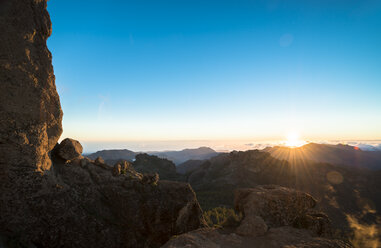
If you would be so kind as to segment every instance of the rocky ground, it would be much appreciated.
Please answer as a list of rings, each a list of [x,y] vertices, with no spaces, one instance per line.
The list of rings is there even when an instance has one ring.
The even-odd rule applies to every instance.
[[[316,204],[316,200],[309,195],[305,193],[291,189],[278,186],[268,185],[270,186],[261,186],[250,189],[242,189],[237,191],[235,200],[236,210],[243,212],[244,218],[237,228],[228,230],[224,229],[208,228],[203,228],[175,237],[166,243],[163,247],[168,248],[186,247],[193,248],[209,247],[234,248],[259,247],[259,248],[298,247],[308,248],[313,247],[329,248],[330,247],[345,248],[353,247],[343,241],[331,238],[332,232],[329,219],[326,215],[313,209]]]

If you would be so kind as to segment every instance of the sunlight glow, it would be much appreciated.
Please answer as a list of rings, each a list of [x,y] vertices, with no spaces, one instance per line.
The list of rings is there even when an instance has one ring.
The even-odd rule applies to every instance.
[[[292,147],[299,147],[305,144],[305,142],[301,140],[299,134],[295,132],[291,132],[287,134],[287,140],[285,142],[285,146]]]

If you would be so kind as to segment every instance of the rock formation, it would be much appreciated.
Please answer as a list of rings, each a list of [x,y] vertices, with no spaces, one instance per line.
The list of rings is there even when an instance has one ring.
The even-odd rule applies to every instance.
[[[50,18],[46,8],[46,1],[38,0],[2,0],[0,4],[0,112],[0,153],[1,175],[14,172],[18,168],[43,171],[49,169],[51,164],[48,154],[56,144],[62,132],[62,113],[58,94],[56,90],[52,64],[52,57],[46,45],[46,40],[52,33]]]
[[[46,46],[46,40],[51,33],[51,25],[46,0],[0,0],[0,191],[0,246],[21,247],[159,247],[171,237],[198,228],[203,222],[201,210],[193,191],[188,184],[182,183],[157,181],[155,176],[154,183],[143,179],[139,173],[123,173],[113,175],[113,167],[81,157],[82,147],[77,141],[68,139],[56,146],[62,130],[61,124],[62,116],[59,99],[55,86],[51,55]],[[55,145],[56,148],[52,154],[54,163],[49,156]]]
[[[284,187],[269,185],[271,186],[260,186],[250,189],[241,189],[236,192],[236,210],[243,212],[244,217],[240,225],[235,230],[210,228],[204,228],[187,233],[174,238],[167,242],[163,247],[167,248],[188,247],[192,248],[211,247],[233,247],[237,248],[256,247],[276,248],[283,247],[324,248],[328,247],[335,248],[349,248],[351,246],[343,241],[320,236],[328,234],[330,229],[329,221],[324,223],[328,224],[316,232],[315,225],[296,228],[295,224],[300,218],[304,218],[308,213],[316,204],[315,200],[309,195],[305,193]],[[319,223],[319,216],[315,215],[315,220],[309,223]]]
[[[145,154],[137,154],[135,160],[132,164],[136,171],[142,173],[147,173],[151,174],[153,173],[157,173],[159,174],[161,179],[168,180],[176,180],[178,176],[176,172],[176,168],[175,164],[171,161],[167,159],[157,157],[157,156]]]
[[[235,206],[236,210],[242,212],[244,216],[243,224],[247,225],[245,220],[250,219],[249,223],[254,223],[253,220],[258,224],[258,218],[265,220],[266,225],[270,227],[293,226],[313,230],[315,235],[323,236],[330,236],[331,232],[330,221],[328,217],[322,213],[314,212],[313,209],[316,205],[316,200],[310,195],[306,193],[292,189],[273,185],[265,185],[250,189],[240,189],[235,192]]]
[[[53,152],[56,152],[57,155],[66,161],[71,160],[78,158],[80,158],[83,150],[83,148],[79,141],[68,138],[66,138],[58,145],[56,147]]]

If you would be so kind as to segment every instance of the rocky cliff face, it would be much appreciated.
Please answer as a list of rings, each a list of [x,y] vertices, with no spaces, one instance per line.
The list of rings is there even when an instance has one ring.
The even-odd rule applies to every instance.
[[[58,94],[56,90],[50,52],[47,48],[46,41],[51,33],[51,25],[49,15],[46,9],[46,1],[36,0],[1,0],[0,6],[0,138],[0,229],[12,230],[19,225],[18,218],[27,218],[29,211],[36,213],[36,209],[27,209],[27,199],[35,195],[46,186],[47,176],[45,172],[50,169],[52,164],[48,154],[57,142],[62,132],[62,113]]]
[[[9,167],[29,167],[33,170],[46,170],[50,168],[51,164],[48,154],[56,144],[62,132],[62,113],[58,94],[56,90],[51,54],[47,48],[46,41],[51,33],[51,24],[49,15],[46,9],[46,1],[38,0],[1,0],[0,5],[0,99],[0,161],[2,174],[14,169]]]
[[[0,247],[158,247],[164,243],[172,236],[198,228],[202,222],[202,212],[194,193],[188,184],[147,180],[148,177],[127,169],[120,173],[113,173],[113,168],[81,156],[82,146],[76,140],[66,139],[60,145],[56,145],[62,131],[61,123],[62,115],[59,99],[55,86],[51,55],[46,46],[46,40],[51,33],[51,22],[46,8],[47,0],[0,0],[0,186]],[[54,164],[51,160],[50,153],[55,146],[53,155]]]

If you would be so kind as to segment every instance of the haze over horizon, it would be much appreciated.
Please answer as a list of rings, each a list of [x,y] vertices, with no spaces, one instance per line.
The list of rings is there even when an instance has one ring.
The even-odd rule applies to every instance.
[[[135,142],[136,147],[153,140],[160,142],[192,141],[199,140],[282,141],[290,133],[297,132],[304,141],[355,140],[381,140],[381,71],[379,67],[381,63],[381,3],[376,1],[332,1],[328,2],[284,1],[208,1],[79,1],[49,1],[48,6],[53,24],[53,33],[47,43],[52,53],[57,85],[64,113],[64,133],[61,138],[72,137],[86,144],[95,143],[99,144]],[[168,142],[162,149],[170,149]]]

